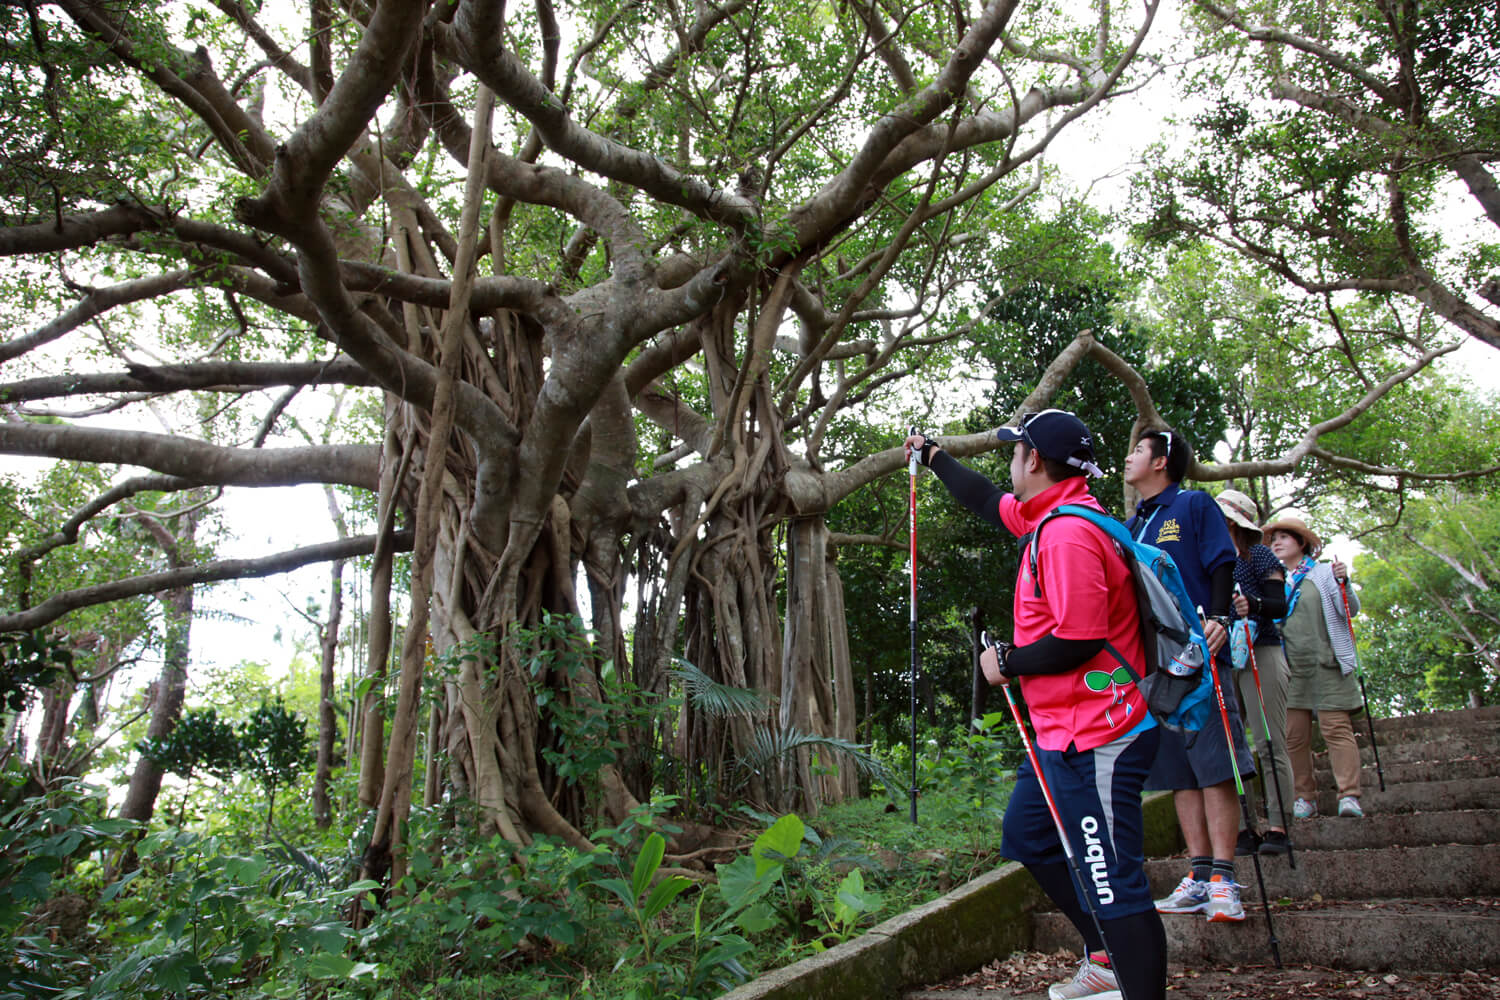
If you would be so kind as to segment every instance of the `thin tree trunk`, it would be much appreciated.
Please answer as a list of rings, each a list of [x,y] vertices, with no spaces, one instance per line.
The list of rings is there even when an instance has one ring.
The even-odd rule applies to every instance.
[[[480,85],[470,151],[470,166],[449,307],[441,332],[439,376],[432,403],[432,418],[417,508],[416,538],[413,550],[410,617],[403,643],[397,707],[392,727],[379,805],[363,865],[365,876],[382,882],[387,874],[398,880],[405,872],[403,852],[405,820],[409,811],[418,707],[426,650],[434,571],[433,561],[445,499],[442,486],[454,416],[454,396],[473,281],[478,211],[483,196],[484,154],[489,140],[493,95],[487,86]],[[415,238],[415,234],[402,234],[400,238]]]
[[[391,594],[394,558],[391,543],[401,473],[415,447],[414,441],[403,452],[395,426],[395,408],[389,395],[386,400],[387,427],[381,473],[379,505],[379,538],[372,560],[366,672],[366,689],[362,699],[359,754],[360,764],[358,798],[363,807],[374,808],[378,803],[384,779],[385,727],[384,702],[392,635]]]
[[[179,721],[184,701],[189,659],[191,621],[193,612],[193,590],[189,587],[167,592],[162,601],[167,624],[167,633],[162,671],[156,683],[152,711],[146,734],[149,740],[166,739]],[[164,772],[156,762],[139,754],[120,811],[120,817],[145,823],[152,817]]]
[[[344,563],[336,560],[331,567],[329,610],[321,639],[321,661],[318,752],[313,790],[314,818],[317,829],[327,829],[331,824],[331,807],[329,787],[337,733],[337,713],[335,703],[335,669],[337,658],[342,610],[342,583]]]

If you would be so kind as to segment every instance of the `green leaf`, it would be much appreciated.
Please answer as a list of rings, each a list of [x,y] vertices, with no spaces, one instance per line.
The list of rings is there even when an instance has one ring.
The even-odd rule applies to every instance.
[[[153,975],[155,982],[167,991],[181,994],[187,992],[194,978],[193,973],[196,962],[191,952],[183,950],[171,954],[154,968]]]
[[[727,907],[730,912],[743,908],[763,896],[774,884],[774,877],[761,877],[755,860],[748,856],[742,856],[729,863],[717,865],[718,887]]]
[[[326,952],[320,952],[313,955],[307,964],[305,971],[307,976],[314,979],[337,978],[348,978],[360,964],[343,955]]]
[[[643,911],[644,916],[648,919],[654,918],[684,891],[694,885],[691,880],[682,876],[673,875],[657,884],[644,906]]]
[[[735,920],[735,924],[747,933],[754,934],[773,928],[780,923],[780,919],[775,909],[763,902],[757,902],[740,913]]]
[[[163,931],[170,939],[175,940],[180,937],[189,922],[191,915],[188,911],[175,911],[168,916],[163,926]]]
[[[795,813],[788,813],[780,818],[767,830],[757,838],[750,854],[755,858],[757,875],[761,875],[795,857],[800,849],[805,829],[803,822]]]
[[[652,833],[645,842],[634,868],[632,883],[636,900],[647,891],[653,876],[661,864],[665,849],[665,838],[659,833]]]
[[[614,893],[632,910],[636,907],[637,897],[632,891],[632,887],[620,879],[607,879],[594,881],[588,884],[609,890]]]

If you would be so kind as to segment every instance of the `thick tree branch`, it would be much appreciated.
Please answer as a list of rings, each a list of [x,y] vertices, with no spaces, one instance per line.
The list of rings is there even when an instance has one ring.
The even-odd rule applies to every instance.
[[[1332,466],[1374,477],[1387,477],[1396,479],[1429,482],[1452,482],[1486,478],[1500,473],[1500,465],[1476,469],[1442,473],[1423,472],[1391,466],[1379,465],[1335,454],[1321,447],[1313,447],[1308,450],[1308,455]]]
[[[823,477],[823,493],[829,506],[861,487],[906,465],[904,446],[898,446],[868,456],[845,468],[827,473]],[[1053,397],[1072,371],[1093,349],[1096,343],[1090,331],[1083,331],[1051,362],[1034,389],[1017,409],[1017,413],[1040,409]],[[944,450],[959,458],[985,453],[1003,446],[992,430],[958,437],[941,436],[937,439]]]
[[[0,344],[0,365],[39,346],[52,342],[114,307],[171,293],[195,284],[195,272],[188,270],[179,270],[155,276],[129,281],[107,287],[89,289],[80,302],[63,314],[29,334]]]
[[[659,158],[640,152],[586,129],[573,121],[564,104],[528,72],[504,43],[504,33],[496,30],[490,2],[463,2],[453,28],[439,27],[438,36],[445,50],[490,87],[503,100],[530,122],[547,146],[587,170],[643,190],[660,201],[682,207],[702,217],[740,227],[751,225],[757,215],[752,203],[743,197],[712,187],[699,178],[683,174]]]
[[[374,490],[378,485],[379,447],[367,445],[350,445],[265,449],[226,448],[163,434],[42,424],[0,422],[0,453],[108,464],[132,465],[206,484],[264,487],[297,485],[303,483],[334,483]]]
[[[208,390],[238,393],[271,386],[298,385],[345,385],[370,386],[378,384],[368,371],[345,357],[321,362],[206,362],[194,364],[152,366],[132,365],[127,372],[49,376],[0,385],[0,403],[17,403],[45,399],[85,395],[124,393],[163,393],[190,390]]]
[[[158,225],[158,219],[144,208],[134,205],[119,205],[96,212],[69,215],[55,221],[25,225],[0,227],[0,257],[63,251],[91,245],[111,237],[125,236]]]
[[[74,512],[57,531],[34,544],[18,550],[12,557],[18,563],[33,562],[58,547],[75,544],[82,525],[118,502],[142,492],[172,492],[191,488],[202,484],[196,481],[174,476],[142,476],[121,482]]]
[[[231,559],[123,579],[54,595],[32,608],[6,615],[0,615],[0,631],[32,630],[47,625],[73,610],[143,595],[227,580],[263,577],[291,571],[309,564],[342,560],[373,553],[378,536],[365,535],[300,548],[256,559]],[[394,535],[395,551],[411,551],[412,535],[408,530]]]

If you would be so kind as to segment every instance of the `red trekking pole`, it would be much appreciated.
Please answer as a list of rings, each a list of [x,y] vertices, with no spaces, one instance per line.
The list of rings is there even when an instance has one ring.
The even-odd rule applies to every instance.
[[[916,486],[920,455],[913,449],[909,458],[910,594],[910,666],[909,675],[910,697],[910,752],[911,758],[909,819],[914,825],[917,821],[917,736],[916,732],[918,652],[917,595],[917,535]],[[913,424],[909,429],[908,438],[919,433]]]
[[[1360,665],[1356,648],[1355,653],[1355,667],[1363,702],[1363,708],[1367,722],[1380,790],[1385,793],[1386,787],[1379,752],[1362,669]],[[1347,579],[1338,582],[1346,614],[1346,623],[1349,629],[1351,644],[1355,641],[1352,619],[1352,615],[1347,592]]]

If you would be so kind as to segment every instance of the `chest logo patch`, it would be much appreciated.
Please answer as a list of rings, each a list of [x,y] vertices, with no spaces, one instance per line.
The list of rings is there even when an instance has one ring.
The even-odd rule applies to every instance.
[[[1156,540],[1157,545],[1167,542],[1182,542],[1181,526],[1175,518],[1169,518],[1160,527]]]
[[[1133,681],[1130,671],[1124,665],[1116,667],[1113,671],[1091,670],[1084,673],[1084,685],[1093,693],[1108,693],[1111,699],[1110,705],[1105,710],[1105,721],[1111,729],[1126,721],[1132,713],[1134,706],[1125,702],[1125,690]],[[1124,712],[1118,724],[1113,717],[1113,710],[1124,703]]]

